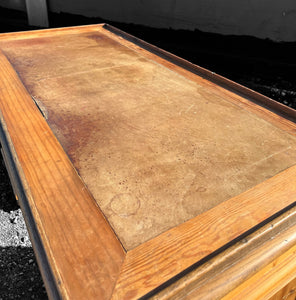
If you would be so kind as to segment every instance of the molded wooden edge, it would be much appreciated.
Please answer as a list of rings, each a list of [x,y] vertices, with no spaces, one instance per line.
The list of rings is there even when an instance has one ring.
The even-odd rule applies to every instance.
[[[103,28],[125,39],[158,56],[174,64],[195,74],[201,76],[210,81],[223,87],[242,94],[245,98],[246,95],[252,102],[263,105],[269,109],[273,110],[273,111],[282,115],[286,118],[291,118],[294,122],[296,119],[296,110],[293,109],[272,99],[252,90],[235,82],[224,77],[192,63],[169,52],[159,48],[151,44],[133,36],[111,25],[107,24],[103,24]]]
[[[142,297],[149,293],[161,285],[166,283],[179,274],[215,253],[220,249],[224,250],[225,245],[230,246],[229,242],[234,240],[261,224],[285,208],[295,204],[296,198],[296,187],[295,183],[296,173],[296,166],[293,166],[268,180],[245,192],[224,202],[208,211],[166,232],[128,252],[125,260],[114,292],[113,299],[125,299]]]
[[[31,213],[33,218],[28,220],[34,226],[33,219],[47,256],[54,277],[57,289],[64,299],[98,299],[109,299],[111,295],[124,258],[125,252],[113,231],[75,170],[67,156],[55,137],[33,101],[5,56],[0,51],[0,66],[2,73],[0,80],[0,109],[2,113],[2,121],[5,132],[6,138],[10,140],[8,152],[11,151],[17,171],[21,176],[22,186],[25,196],[23,201],[26,205],[26,216]],[[38,247],[34,249],[39,251]]]
[[[246,236],[225,251],[219,254],[205,263],[180,278],[170,285],[159,291],[152,299],[185,299],[189,298],[198,299],[220,299],[241,284],[256,274],[261,269],[288,250],[296,244],[296,207],[293,208],[284,213],[251,234]]]
[[[268,299],[273,296],[290,282],[296,278],[296,242],[294,238],[294,245],[289,249],[281,255],[273,260],[253,276],[243,282],[228,294],[222,298],[223,300],[240,299]],[[286,238],[284,241],[282,240],[278,242],[287,242],[291,241]],[[296,229],[294,225],[294,236]]]

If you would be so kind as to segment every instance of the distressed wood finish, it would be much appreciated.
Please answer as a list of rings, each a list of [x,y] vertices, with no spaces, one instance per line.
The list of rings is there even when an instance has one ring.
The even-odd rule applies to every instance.
[[[287,272],[294,270],[293,254],[296,241],[293,232],[295,226],[296,168],[293,158],[296,132],[295,111],[272,102],[271,109],[262,107],[271,103],[269,99],[154,47],[105,25],[82,26],[82,27],[0,35],[0,47],[5,53],[0,55],[0,99],[1,123],[4,133],[2,138],[7,145],[6,149],[13,157],[5,156],[16,168],[21,180],[23,190],[35,223],[59,292],[64,299],[134,299],[151,296],[166,298],[173,297],[176,289],[195,291],[192,295],[206,295],[203,283],[211,279],[216,265],[220,266],[219,272],[239,281],[231,280],[232,285],[222,284],[221,277],[219,287],[213,281],[211,285],[214,297],[220,298],[245,280],[252,280],[258,270],[268,267],[272,260],[282,271],[281,288],[293,278],[285,278]],[[71,141],[63,138],[58,122],[54,122],[54,111],[49,109],[53,102],[55,89],[44,90],[54,81],[52,74],[62,82],[70,82],[64,78],[72,77],[76,89],[78,77],[74,77],[74,57],[69,60],[68,69],[58,68],[33,56],[30,64],[30,57],[22,60],[22,47],[30,48],[31,40],[46,45],[48,39],[53,43],[66,41],[73,42],[73,52],[77,36],[80,51],[85,55],[89,51],[96,57],[97,46],[93,42],[104,41],[118,54],[116,62],[121,63],[122,71],[117,64],[115,78],[120,72],[153,66],[153,70],[161,70],[161,74],[171,74],[177,84],[181,83],[189,90],[198,83],[199,102],[208,97],[209,102],[220,103],[252,124],[259,124],[261,128],[274,130],[276,150],[263,146],[264,156],[257,156],[250,164],[257,167],[266,162],[266,169],[273,164],[278,166],[257,181],[245,191],[217,202],[186,222],[181,221],[168,230],[160,231],[150,238],[122,246],[116,235],[121,236],[117,231],[113,232],[109,224],[111,218],[105,218],[96,202],[95,193],[80,167],[83,162],[76,153],[67,150]],[[81,91],[79,100],[92,99],[92,104],[97,105],[98,93],[96,85],[88,77],[88,65],[83,65],[79,72],[89,86],[80,85],[90,91],[87,98]],[[249,259],[238,255],[241,247],[237,242],[251,233],[252,242],[244,247],[244,253],[252,252],[258,261],[251,264],[257,269],[246,272],[239,266],[247,266]],[[120,135],[139,132],[139,128],[130,123],[120,124],[118,120],[111,134],[121,128]],[[272,243],[266,242],[267,253],[264,259],[259,259],[264,250],[263,238],[268,227],[281,228],[269,230]],[[107,99],[115,121],[121,116],[111,98]],[[57,100],[75,95],[74,87],[65,93],[57,93]],[[163,103],[159,101],[154,105],[146,105],[151,109],[163,110]],[[203,268],[201,279],[191,272],[199,267]],[[36,98],[36,85],[40,86],[45,81],[43,98],[41,88]],[[100,49],[104,64],[111,53],[104,54],[104,49]],[[92,74],[104,82],[102,74],[96,69]],[[270,222],[284,212],[284,221]],[[121,57],[128,60],[132,57],[133,64],[122,64]],[[192,120],[184,113],[182,118],[177,118],[178,124],[184,120]],[[102,144],[109,131],[104,136],[98,135],[96,139]],[[101,153],[97,164],[109,158]],[[128,78],[133,84],[138,77],[131,74]],[[105,126],[111,120],[106,118],[98,123]],[[186,278],[184,285],[177,285],[180,277]],[[279,241],[284,237],[291,238],[287,244]],[[41,73],[37,66],[40,62],[45,71]],[[94,59],[94,66],[101,68],[100,62]],[[57,47],[56,59],[63,52]],[[137,121],[145,120],[144,115],[138,115]],[[121,103],[128,104],[131,94]],[[98,191],[106,187],[94,184]],[[85,38],[93,40],[85,46]],[[253,286],[258,293],[261,285]],[[235,258],[236,265],[228,265]],[[139,97],[150,95],[139,92]],[[150,141],[150,135],[144,135],[145,139]],[[267,287],[268,275],[263,285]],[[136,111],[137,105],[128,111]],[[260,166],[255,173],[264,170]],[[271,164],[267,163],[270,158],[274,159]],[[213,166],[213,175],[218,172]],[[44,116],[38,111],[37,103]],[[221,109],[218,117],[224,115]],[[45,266],[40,262],[41,271]],[[176,186],[181,191],[184,186]],[[54,62],[55,56],[48,60]],[[161,188],[169,186],[170,181]],[[160,86],[166,86],[163,80]],[[146,116],[151,116],[148,109]],[[49,296],[51,287],[48,283]],[[174,192],[176,187],[170,186]]]

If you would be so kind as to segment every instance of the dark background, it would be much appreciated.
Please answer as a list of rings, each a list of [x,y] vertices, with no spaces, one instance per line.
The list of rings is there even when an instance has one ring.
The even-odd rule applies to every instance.
[[[253,89],[265,95],[283,103],[291,107],[296,108],[296,94],[295,90],[296,82],[296,42],[274,42],[268,39],[264,40],[248,36],[233,36],[202,32],[197,30],[193,31],[162,29],[155,29],[139,25],[127,24],[112,22],[98,18],[90,18],[62,13],[61,14],[49,13],[50,28],[102,23],[108,23],[159,47],[175,54],[192,62]],[[38,29],[27,25],[27,18],[24,12],[16,11],[0,8],[0,32],[3,32]]]
[[[140,26],[110,22],[97,18],[89,18],[65,14],[57,14],[49,13],[50,27],[62,27],[106,22],[157,46],[210,70],[244,85],[291,107],[296,108],[296,60],[295,56],[296,42],[277,43],[269,40],[263,40],[252,37],[242,36],[227,36],[197,31],[188,31],[164,29],[156,29]],[[0,247],[0,299],[47,299],[46,294],[35,259],[32,248],[28,247],[18,246],[14,247]],[[26,13],[0,8],[0,32],[8,32],[40,29],[28,26]],[[13,216],[18,210],[18,206],[15,200],[4,165],[0,160],[0,210],[10,212]],[[9,221],[15,222],[15,219]]]

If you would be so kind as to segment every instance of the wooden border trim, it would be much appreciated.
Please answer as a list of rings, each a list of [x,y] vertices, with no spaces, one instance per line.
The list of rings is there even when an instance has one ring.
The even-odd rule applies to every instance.
[[[62,299],[56,284],[55,279],[50,267],[47,255],[40,237],[36,224],[29,206],[27,198],[17,171],[17,168],[14,164],[14,160],[12,156],[12,151],[10,150],[12,146],[5,134],[5,130],[3,130],[0,123],[0,139],[2,147],[1,151],[3,156],[4,161],[12,184],[13,190],[23,213],[26,224],[34,250],[37,260],[38,265],[45,285],[48,296],[51,299],[57,300]],[[2,124],[3,118],[0,111],[0,119]]]
[[[121,271],[119,279],[116,286],[114,299],[127,299],[132,295],[136,298],[142,297],[162,284],[164,284],[172,278],[213,253],[228,244],[253,228],[263,222],[277,214],[286,207],[295,205],[296,197],[296,187],[295,183],[296,173],[296,166],[293,166],[266,181],[243,193],[222,203],[208,211],[166,232],[128,252]],[[159,274],[162,274],[161,279]]]
[[[293,121],[296,121],[296,110],[286,106],[272,99],[250,89],[226,78],[222,76],[194,64],[171,53],[161,49],[153,45],[131,35],[123,31],[108,24],[104,24],[103,28],[129,41],[154,54],[174,64],[195,74],[203,77],[207,80],[219,85],[224,88],[240,93],[244,97],[248,97],[248,99],[269,109]]]
[[[109,299],[111,295],[124,258],[125,252],[110,226],[76,172],[68,158],[28,93],[22,84],[13,68],[4,55],[0,51],[0,68],[5,76],[0,76],[0,108],[2,112],[5,134],[11,141],[10,148],[17,171],[20,175],[26,197],[26,201],[34,219],[52,270],[57,288],[64,299]]]
[[[82,32],[88,33],[93,31],[97,31],[100,25],[94,24],[96,25],[86,25],[71,27],[65,27],[50,29],[43,29],[24,31],[17,32],[1,33],[0,36],[0,41],[3,40],[9,40],[28,39],[35,38],[48,37],[52,36],[52,35],[54,31],[55,36],[71,34],[84,33]]]
[[[219,299],[250,278],[251,278],[262,268],[281,255],[296,244],[296,207],[293,208],[262,227],[255,232],[245,237],[229,248],[204,264],[196,268],[156,294],[152,299],[182,299],[189,295],[193,294],[197,295],[202,299]]]

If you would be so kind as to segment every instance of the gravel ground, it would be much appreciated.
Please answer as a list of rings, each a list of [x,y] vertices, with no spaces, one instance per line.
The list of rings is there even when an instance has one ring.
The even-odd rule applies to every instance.
[[[258,91],[291,107],[296,108],[296,77],[294,76],[296,69],[295,53],[296,43],[275,43],[248,37],[235,37],[201,33],[197,32],[191,33],[181,31],[163,30],[153,30],[140,26],[135,26],[112,23],[116,26],[149,42],[202,66]],[[47,299],[47,297],[22,215],[14,197],[4,165],[0,158],[0,283],[0,299]],[[0,9],[0,32],[17,31],[35,29],[26,25],[26,17],[21,13],[4,10]],[[64,15],[51,15],[50,18],[52,27],[58,27],[72,25],[93,24],[103,22],[99,19],[89,19],[82,17],[75,17]]]
[[[15,199],[3,161],[1,156],[0,163],[0,271],[0,299],[47,299],[47,295],[39,271],[23,217],[20,209]]]

